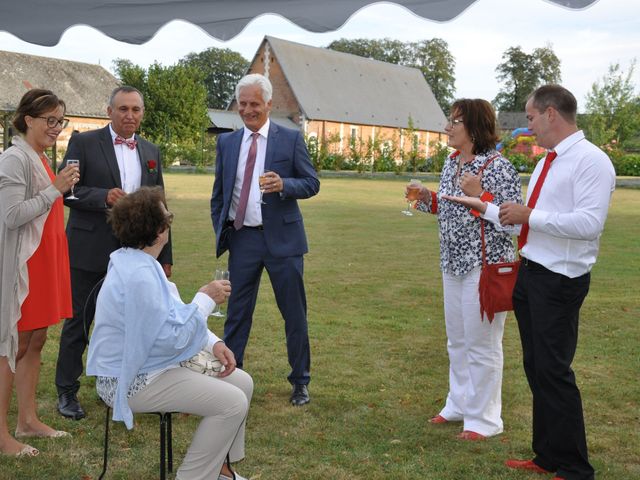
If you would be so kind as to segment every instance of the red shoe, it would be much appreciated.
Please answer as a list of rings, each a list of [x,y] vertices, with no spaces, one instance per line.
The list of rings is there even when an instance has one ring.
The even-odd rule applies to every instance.
[[[546,470],[536,464],[531,460],[524,460],[510,459],[505,461],[505,465],[510,468],[514,469],[518,469],[531,471],[542,474],[548,474],[552,472]],[[553,480],[558,480],[557,478]]]
[[[437,415],[429,420],[429,423],[436,424],[442,424],[450,422],[447,419],[440,415]]]
[[[486,438],[485,436],[476,432],[466,430],[457,435],[457,438],[462,440],[479,441],[485,440]]]

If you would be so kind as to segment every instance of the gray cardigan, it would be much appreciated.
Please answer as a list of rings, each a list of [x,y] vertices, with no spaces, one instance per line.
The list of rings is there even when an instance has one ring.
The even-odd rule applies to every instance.
[[[6,150],[0,157],[0,355],[8,358],[10,368],[15,372],[15,362],[18,345],[17,323],[20,317],[21,306],[28,294],[29,288],[27,262],[39,245],[47,216],[53,203],[61,194],[52,184],[39,156],[22,137],[13,137],[14,146]]]

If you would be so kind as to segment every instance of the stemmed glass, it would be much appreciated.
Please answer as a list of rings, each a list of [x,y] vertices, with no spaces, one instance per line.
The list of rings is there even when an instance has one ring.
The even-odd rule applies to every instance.
[[[216,269],[215,273],[214,280],[229,280],[229,272],[228,270]],[[216,305],[210,316],[220,317],[224,317],[226,315],[220,310],[220,306],[221,305],[217,304]]]
[[[267,202],[263,201],[263,196],[265,188],[264,189],[266,182],[266,173],[269,173],[267,172],[266,171],[259,175],[259,180],[260,198],[259,203],[262,204],[267,204],[265,203]]]
[[[410,211],[411,203],[419,199],[419,196],[422,185],[420,180],[415,179],[411,179],[407,188],[406,196],[407,206],[405,210],[402,210],[402,213],[407,216],[413,216],[413,213]]]
[[[67,166],[77,166],[79,169],[79,163],[80,163],[78,159],[68,159],[66,162]],[[74,195],[74,185],[71,185],[71,195],[65,198],[68,200],[76,200],[79,198]]]

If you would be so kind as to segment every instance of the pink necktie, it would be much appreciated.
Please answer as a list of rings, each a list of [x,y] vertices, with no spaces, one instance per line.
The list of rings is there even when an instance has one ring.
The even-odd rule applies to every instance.
[[[135,139],[125,139],[121,136],[117,135],[114,141],[114,145],[126,144],[129,149],[133,150],[136,148],[137,142]]]
[[[234,221],[234,227],[236,231],[243,227],[249,195],[251,187],[254,168],[255,167],[257,148],[257,139],[260,134],[256,132],[251,134],[252,138],[252,142],[248,153],[240,196],[239,202]]]
[[[544,182],[551,165],[552,161],[556,158],[557,154],[555,151],[550,151],[547,155],[540,175],[535,185],[532,193],[527,204],[527,206],[533,209],[535,206],[538,200],[542,186]],[[526,243],[529,230],[529,226],[528,223],[522,225],[521,233],[518,238],[518,250],[521,250]]]

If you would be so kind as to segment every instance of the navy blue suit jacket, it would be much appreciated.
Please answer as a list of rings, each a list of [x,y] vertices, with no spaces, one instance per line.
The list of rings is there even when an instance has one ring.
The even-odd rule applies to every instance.
[[[301,133],[297,130],[282,127],[271,121],[268,135],[265,159],[265,171],[273,171],[283,179],[283,192],[277,193],[265,194],[262,212],[265,242],[270,253],[275,257],[282,257],[302,255],[308,251],[302,215],[296,200],[312,197],[319,192],[320,183],[309,157],[308,152]],[[227,230],[234,227],[226,226],[235,182],[239,155],[244,129],[240,129],[233,132],[220,135],[217,142],[216,171],[211,201],[211,216],[216,237],[216,255],[220,257],[228,248]]]

